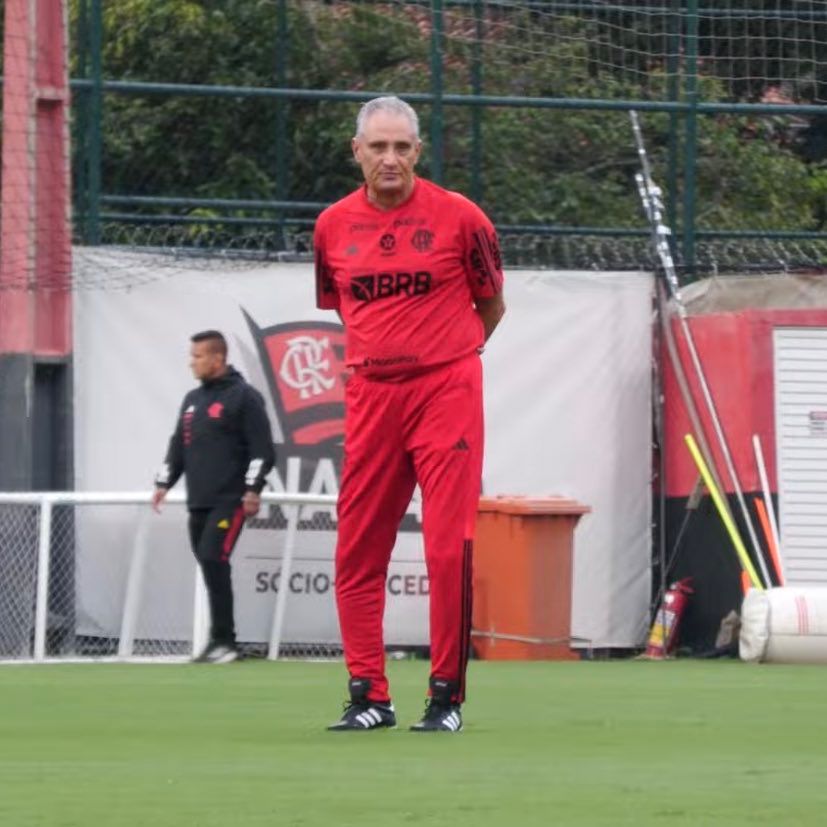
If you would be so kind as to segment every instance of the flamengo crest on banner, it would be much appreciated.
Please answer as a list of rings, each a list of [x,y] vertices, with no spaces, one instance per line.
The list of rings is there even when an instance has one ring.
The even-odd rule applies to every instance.
[[[277,489],[310,493],[338,494],[343,455],[344,421],[344,393],[347,370],[345,362],[345,336],[343,327],[337,323],[310,321],[290,322],[261,329],[247,312],[243,312],[255,342],[274,408],[283,434],[283,444],[277,447],[277,465],[273,472]],[[419,531],[419,502],[413,502],[401,526],[402,531]],[[252,522],[258,527],[276,527],[272,520],[264,518]],[[331,528],[336,516],[331,508],[326,523]],[[281,524],[283,517],[280,513],[275,522]],[[314,527],[309,524],[304,528],[319,527],[318,520]]]

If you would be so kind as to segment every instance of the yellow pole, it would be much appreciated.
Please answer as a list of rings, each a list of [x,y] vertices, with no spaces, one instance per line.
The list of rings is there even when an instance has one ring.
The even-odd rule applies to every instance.
[[[753,586],[758,589],[764,590],[764,586],[761,582],[753,566],[746,549],[739,535],[736,527],[728,512],[722,496],[716,485],[692,435],[687,433],[684,438],[691,454],[718,511],[738,555],[742,567],[747,573]]]

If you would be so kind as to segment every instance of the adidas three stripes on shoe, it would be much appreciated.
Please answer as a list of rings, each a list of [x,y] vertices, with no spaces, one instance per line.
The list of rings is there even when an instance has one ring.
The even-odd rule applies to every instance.
[[[411,731],[418,732],[458,732],[462,730],[462,720],[460,704],[452,700],[456,692],[456,686],[447,681],[437,678],[430,678],[430,693],[422,719],[410,727]]]
[[[391,702],[379,702],[368,699],[367,694],[370,688],[370,680],[362,678],[352,678],[349,682],[349,688],[350,700],[345,705],[341,719],[327,728],[331,731],[363,731],[382,728],[393,728],[397,725],[394,708]]]

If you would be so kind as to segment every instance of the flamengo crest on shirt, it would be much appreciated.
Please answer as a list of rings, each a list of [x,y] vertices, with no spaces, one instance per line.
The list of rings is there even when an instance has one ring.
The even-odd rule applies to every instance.
[[[431,249],[433,244],[434,233],[426,229],[418,229],[411,235],[411,244],[418,252],[425,252]]]

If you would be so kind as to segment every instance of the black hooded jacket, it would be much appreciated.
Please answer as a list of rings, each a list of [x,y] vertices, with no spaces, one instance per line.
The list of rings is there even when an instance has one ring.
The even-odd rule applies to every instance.
[[[244,380],[239,372],[229,365],[226,373],[216,379],[203,382],[200,386],[188,392],[184,398],[164,462],[155,479],[156,487],[171,488],[183,473],[186,477],[188,508],[193,509],[207,509],[223,503],[239,502],[246,491],[260,492],[275,461],[275,454],[270,425],[261,394]]]

